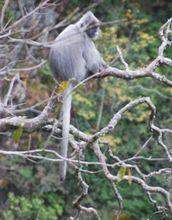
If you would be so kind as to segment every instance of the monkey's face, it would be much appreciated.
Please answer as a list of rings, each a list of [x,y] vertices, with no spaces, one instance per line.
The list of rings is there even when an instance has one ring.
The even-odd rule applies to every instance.
[[[86,32],[89,38],[94,39],[92,40],[96,40],[98,37],[100,28],[99,30],[99,26],[93,26],[91,27],[86,30]]]

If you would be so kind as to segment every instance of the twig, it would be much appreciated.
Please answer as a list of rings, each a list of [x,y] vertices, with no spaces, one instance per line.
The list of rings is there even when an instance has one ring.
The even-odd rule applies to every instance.
[[[3,31],[4,27],[4,20],[5,12],[8,6],[10,0],[5,0],[4,5],[2,8],[1,13],[0,23],[1,25],[1,31]]]

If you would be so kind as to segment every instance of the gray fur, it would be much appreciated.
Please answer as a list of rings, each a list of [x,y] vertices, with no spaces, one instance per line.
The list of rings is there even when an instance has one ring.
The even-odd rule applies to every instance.
[[[65,91],[64,90],[63,103],[61,112],[62,122],[62,140],[60,144],[60,155],[66,158],[67,158],[68,146],[69,138],[69,134],[70,116],[71,105],[72,99],[72,95],[71,91],[72,87],[72,84],[69,84],[69,85]],[[60,178],[62,181],[65,180],[67,168],[67,163],[68,162],[64,161],[59,164],[59,168]]]
[[[74,24],[69,25],[61,34],[59,34],[51,48],[49,56],[49,61],[53,74],[56,79],[61,81],[73,79],[80,81],[86,78],[90,73],[94,73],[99,72],[105,68],[106,64],[101,56],[99,52],[96,48],[93,40],[97,38],[100,23],[98,19],[90,11],[85,14],[82,17],[79,21]],[[67,153],[69,137],[70,113],[72,96],[70,92],[72,88],[72,84],[71,84],[66,90],[63,98],[62,117],[63,122],[62,135],[63,140],[62,140],[60,148],[61,148],[60,152],[63,157],[67,157]],[[64,162],[60,164],[60,178],[64,181],[66,174],[66,170],[67,164],[65,160]],[[93,26],[97,27],[94,35],[92,30],[86,31]],[[91,33],[95,36],[89,36],[89,33]]]

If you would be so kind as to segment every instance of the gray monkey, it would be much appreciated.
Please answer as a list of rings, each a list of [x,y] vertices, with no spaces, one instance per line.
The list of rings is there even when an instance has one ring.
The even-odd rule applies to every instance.
[[[97,39],[99,32],[100,22],[94,15],[91,11],[89,11],[83,15],[78,22],[70,25],[61,32],[56,39],[50,50],[49,59],[49,64],[54,76],[57,80],[66,81],[70,80],[69,82],[69,86],[65,89],[64,93],[62,109],[62,140],[60,146],[60,153],[62,157],[66,158],[68,149],[69,135],[70,115],[72,96],[71,91],[73,84],[70,79],[74,79],[78,81],[81,81],[90,75],[100,71],[104,70],[107,66],[101,55],[98,50],[97,50],[93,41]],[[62,181],[66,178],[67,161],[62,161],[64,162],[60,162],[59,171],[60,178]]]

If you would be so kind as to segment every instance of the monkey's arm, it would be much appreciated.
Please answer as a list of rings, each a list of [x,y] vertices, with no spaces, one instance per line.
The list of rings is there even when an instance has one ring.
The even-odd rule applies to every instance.
[[[108,67],[108,66],[104,60],[102,56],[99,52],[95,46],[95,45],[92,41],[88,41],[86,45],[84,50],[83,51],[83,57],[87,65],[88,72],[94,73],[93,74],[97,72],[101,72],[103,70]]]

